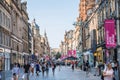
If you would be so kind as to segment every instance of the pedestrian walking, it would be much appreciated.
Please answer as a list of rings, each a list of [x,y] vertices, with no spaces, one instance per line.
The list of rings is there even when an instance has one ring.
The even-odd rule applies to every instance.
[[[25,63],[23,67],[24,69],[24,75],[23,73],[24,79],[25,80],[29,80],[30,67],[30,64],[26,62]]]
[[[88,76],[89,72],[89,70],[90,66],[88,61],[87,59],[85,66],[86,64],[86,76]]]
[[[115,61],[114,66],[115,71],[119,70],[118,69],[118,63],[119,62]]]
[[[38,60],[35,67],[36,69],[36,75],[39,76],[40,70],[40,65]]]
[[[72,71],[74,71],[74,62],[72,62]]]
[[[44,73],[46,69],[46,65],[44,61],[42,64],[42,74],[44,78]]]
[[[113,80],[114,78],[114,73],[113,75],[114,72],[112,68],[112,66],[109,62],[106,69],[106,70],[103,71],[104,80]]]
[[[107,66],[105,62],[104,63],[104,67],[103,65],[104,69],[103,70],[102,69],[101,80],[104,80],[103,72],[107,69]],[[99,75],[98,74],[98,76],[99,76]]]
[[[34,74],[34,68],[35,66],[33,61],[30,65],[30,72],[32,73],[32,77]]]
[[[46,65],[46,74],[48,78],[49,69],[49,66],[47,62]]]
[[[12,68],[12,73],[13,75],[12,80],[18,80],[19,76],[19,69],[18,64],[15,63],[13,69]]]
[[[56,66],[54,62],[52,62],[52,67],[53,77],[54,75]]]
[[[94,76],[96,76],[98,71],[98,61],[96,61],[95,64],[95,72]]]

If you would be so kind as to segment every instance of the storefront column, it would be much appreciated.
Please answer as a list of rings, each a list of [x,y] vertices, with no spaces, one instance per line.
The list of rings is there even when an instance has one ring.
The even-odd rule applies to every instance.
[[[118,50],[117,54],[118,66],[118,70],[119,80],[120,80],[120,48],[117,48],[117,52]]]
[[[9,49],[5,49],[5,70],[10,70],[10,55],[11,51]]]

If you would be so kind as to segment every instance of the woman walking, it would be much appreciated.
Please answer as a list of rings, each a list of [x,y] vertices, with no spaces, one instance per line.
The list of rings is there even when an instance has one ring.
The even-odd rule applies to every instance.
[[[104,80],[113,80],[113,76],[115,76],[113,74],[114,72],[112,68],[112,65],[109,63],[107,66],[106,70],[103,71]]]
[[[36,67],[36,75],[39,76],[40,68],[39,60],[38,62],[37,60]]]
[[[45,62],[43,62],[42,65],[42,74],[44,78],[44,73],[46,69]]]
[[[12,70],[13,76],[12,80],[18,80],[19,76],[19,69],[18,64],[15,63],[13,69]]]
[[[54,75],[56,66],[54,62],[52,63],[52,67],[53,77]]]
[[[46,65],[46,74],[48,78],[49,69],[49,66],[47,62]]]

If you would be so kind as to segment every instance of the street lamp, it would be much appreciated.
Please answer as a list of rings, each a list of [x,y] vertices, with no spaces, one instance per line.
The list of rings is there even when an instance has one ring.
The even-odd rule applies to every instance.
[[[83,22],[81,21],[74,22],[74,24],[72,25],[81,27],[81,29],[79,29],[79,32],[81,32],[83,36],[83,30],[81,30],[83,28],[82,25],[83,25]],[[80,47],[80,45],[82,45],[82,42],[80,41],[80,37],[79,37],[79,43],[78,44],[80,44],[78,45],[78,49],[80,49],[79,47]],[[82,36],[81,37],[82,38]],[[81,51],[82,52],[82,50]],[[81,31],[82,31],[82,32]],[[80,33],[79,33],[80,34]],[[79,35],[80,36],[80,35]]]
[[[79,51],[79,54],[82,54],[83,50],[83,41],[82,43],[83,35],[83,22],[81,20],[76,22],[72,25],[77,26],[79,26],[80,30],[79,28],[79,40],[78,38],[79,41],[78,42],[77,51]],[[82,69],[83,69],[83,65],[82,67],[83,62],[83,58],[84,57],[80,56],[79,57],[81,61],[80,60],[81,66],[80,64],[81,68]],[[80,48],[80,46],[81,46],[81,47]]]

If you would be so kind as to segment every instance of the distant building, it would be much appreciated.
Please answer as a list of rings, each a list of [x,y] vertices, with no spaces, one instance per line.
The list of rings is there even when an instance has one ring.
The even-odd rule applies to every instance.
[[[37,56],[38,57],[40,57],[42,53],[40,53],[41,51],[41,39],[40,30],[38,24],[36,24],[35,20],[35,18],[31,24],[33,37],[33,54]]]
[[[40,27],[38,25],[37,23],[36,25],[35,18],[31,24],[32,30],[33,40],[33,44],[32,42],[33,46],[32,49],[33,47],[33,52],[31,52],[39,58],[43,57],[45,55],[49,55],[50,54],[50,50],[49,41],[48,40],[46,31],[45,30],[44,36],[40,35],[40,28],[39,30]]]

